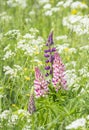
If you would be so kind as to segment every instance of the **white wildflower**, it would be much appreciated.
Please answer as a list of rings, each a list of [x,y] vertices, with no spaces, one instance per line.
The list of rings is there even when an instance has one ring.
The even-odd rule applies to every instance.
[[[9,49],[10,45],[9,43],[4,49],[4,51],[7,51]]]
[[[89,34],[89,17],[87,15],[83,16],[77,15],[70,15],[68,16],[63,18],[63,25],[66,26],[66,27],[74,32],[79,35],[88,34]]]
[[[33,34],[39,33],[39,30],[35,28],[30,28],[29,31]]]
[[[44,4],[49,2],[49,0],[39,0],[40,5],[41,4]]]
[[[25,116],[29,116],[29,112],[25,110],[21,109],[19,109],[18,112],[19,115],[22,114]]]
[[[9,30],[6,34],[5,32],[4,36],[7,36],[15,38],[15,37],[18,38],[20,37],[20,31],[18,30],[13,29],[15,30]]]
[[[8,117],[10,113],[10,111],[8,110],[4,110],[0,115],[0,119],[3,120],[4,119],[8,119]]]
[[[8,121],[9,124],[7,125],[15,125],[17,122],[19,117],[17,116],[19,115],[13,114],[9,120]]]
[[[5,60],[9,58],[10,58],[10,57],[15,55],[15,53],[10,50],[8,52],[7,50],[4,56],[3,55],[3,60]],[[6,50],[6,49],[5,48],[5,50]]]
[[[9,75],[7,74],[11,75],[14,75],[15,72],[14,71],[10,66],[4,66],[3,69],[5,71],[5,75]]]
[[[64,3],[65,2],[62,1],[58,2],[56,6],[60,7],[61,5],[62,7]]]
[[[52,10],[49,10],[45,12],[44,15],[47,16],[52,16]]]
[[[70,48],[69,51],[71,53],[76,53],[77,52],[76,48]]]
[[[23,8],[26,8],[27,5],[26,0],[7,0],[7,5],[11,7],[15,7],[20,6]]]
[[[78,119],[72,122],[70,125],[66,126],[66,130],[72,129],[70,130],[75,129],[76,129],[80,127],[85,127],[86,121],[86,119],[85,118],[82,118]]]
[[[70,87],[76,83],[77,77],[76,72],[75,74],[75,69],[70,69],[72,70],[66,70],[65,74],[66,72],[67,83],[69,87]]]
[[[23,37],[23,38],[28,39],[34,39],[34,36],[28,33],[26,33]]]
[[[50,9],[51,8],[51,4],[47,3],[49,4],[45,4],[43,8],[46,9]]]
[[[82,9],[87,8],[89,7],[84,3],[77,1],[75,3],[74,1],[71,5],[72,10],[73,9],[80,8]]]
[[[61,36],[57,36],[56,38],[57,42],[59,40],[63,40],[68,38],[68,36],[67,35],[63,35]]]
[[[80,50],[89,50],[89,45],[85,45],[85,46],[80,47]]]
[[[60,9],[61,8],[54,7],[50,9],[52,10],[50,11],[54,12],[58,12]]]
[[[76,61],[72,61],[70,62],[65,64],[66,66],[70,66],[73,65],[71,66],[76,67]]]
[[[16,70],[21,71],[22,69],[22,67],[16,64],[14,66]]]
[[[31,130],[31,126],[30,125],[26,125],[21,129],[24,130]]]
[[[89,119],[89,115],[85,118],[87,118],[88,121]]]
[[[56,47],[58,52],[61,53],[65,50],[64,49],[69,47],[69,44],[63,44],[61,45],[57,45]]]
[[[29,12],[29,15],[32,16],[35,14],[35,11],[33,10]]]
[[[22,70],[22,67],[18,65],[14,65],[13,69],[9,66],[4,66],[3,69],[4,73],[5,71],[5,75],[9,75],[11,77],[9,78],[18,77],[17,74],[18,72]]]
[[[31,21],[31,18],[25,18],[25,22],[28,23],[32,22]]]
[[[80,76],[81,75],[83,75],[87,73],[87,68],[85,67],[81,69],[79,69]]]
[[[0,19],[3,23],[3,21],[8,22],[13,18],[6,13],[8,12],[3,12],[1,13],[0,14]]]
[[[70,7],[70,6],[73,1],[74,0],[66,0],[66,1],[63,5],[64,8]]]

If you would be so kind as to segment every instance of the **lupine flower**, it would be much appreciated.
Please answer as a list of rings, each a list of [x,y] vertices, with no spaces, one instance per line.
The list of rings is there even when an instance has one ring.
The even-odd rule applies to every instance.
[[[33,114],[36,110],[34,98],[34,91],[32,91],[30,97],[28,106],[28,110],[30,114]]]
[[[58,52],[55,52],[54,56],[53,67],[53,77],[52,81],[54,86],[57,92],[59,88],[60,90],[61,86],[63,89],[67,89],[67,82],[65,78],[65,69],[64,64],[63,64],[59,55]]]
[[[46,76],[52,75],[52,66],[54,58],[53,54],[56,50],[56,48],[52,47],[53,43],[54,43],[53,40],[53,33],[52,31],[49,35],[46,45],[48,47],[47,50],[44,50],[44,54],[45,52],[44,56],[48,59],[45,61],[47,63],[45,64],[50,63],[50,66],[47,65],[45,68],[46,71],[47,69],[47,72],[45,76],[48,77]]]
[[[45,80],[38,67],[36,67],[35,70],[35,78],[34,82],[35,90],[34,88],[35,92],[37,98],[43,96],[45,96],[47,94],[48,90],[48,84]]]

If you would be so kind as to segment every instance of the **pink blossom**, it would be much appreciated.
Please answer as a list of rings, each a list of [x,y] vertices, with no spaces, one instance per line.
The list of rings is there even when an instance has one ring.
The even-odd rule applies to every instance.
[[[36,67],[35,70],[35,78],[34,83],[35,89],[34,90],[37,98],[43,96],[45,96],[47,94],[48,90],[48,84],[45,80],[38,67]]]
[[[61,59],[58,53],[59,52],[55,52],[54,56],[53,67],[53,77],[52,81],[54,86],[57,92],[59,88],[60,90],[61,86],[63,89],[67,89],[67,82],[65,78],[65,69],[64,64],[63,64]]]

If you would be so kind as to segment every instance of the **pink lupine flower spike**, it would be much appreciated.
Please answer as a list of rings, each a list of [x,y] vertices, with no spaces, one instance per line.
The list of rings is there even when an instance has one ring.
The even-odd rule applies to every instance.
[[[42,97],[44,97],[48,92],[48,84],[45,80],[38,67],[36,67],[35,70],[35,75],[34,86],[35,86],[34,90],[37,98]]]
[[[66,90],[67,88],[67,82],[65,76],[65,68],[64,64],[63,64],[61,59],[58,53],[59,52],[55,52],[54,56],[53,67],[53,77],[52,81],[54,86],[57,92],[61,87]]]

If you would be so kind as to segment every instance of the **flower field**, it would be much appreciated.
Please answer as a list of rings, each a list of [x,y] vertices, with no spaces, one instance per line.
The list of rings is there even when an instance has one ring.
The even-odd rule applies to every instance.
[[[89,1],[87,0],[1,0],[0,3],[0,67],[0,130],[89,130]]]

